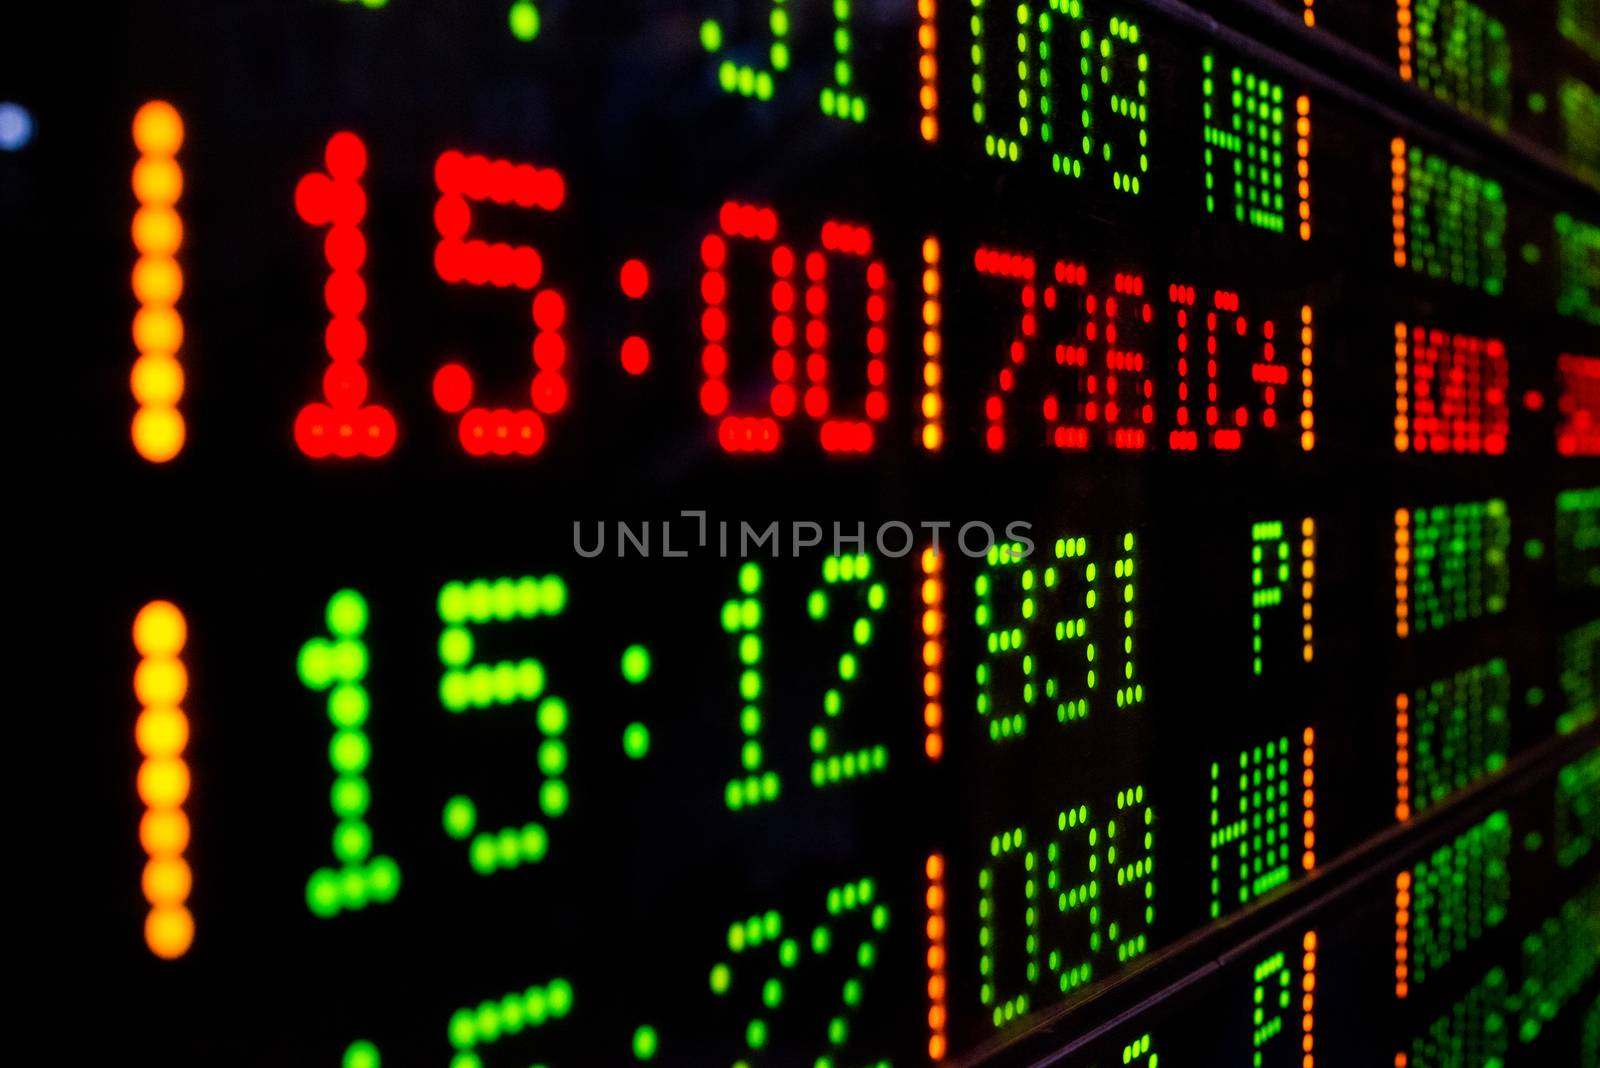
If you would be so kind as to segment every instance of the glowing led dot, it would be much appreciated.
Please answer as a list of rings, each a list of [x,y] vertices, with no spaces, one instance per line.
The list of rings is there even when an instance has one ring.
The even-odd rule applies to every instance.
[[[352,1043],[346,1050],[342,1062],[342,1068],[381,1068],[381,1059],[379,1049],[372,1043],[364,1040]]]
[[[659,1050],[659,1041],[657,1033],[653,1027],[646,1025],[637,1028],[633,1034],[632,1047],[635,1058],[642,1061],[653,1060]]]
[[[630,683],[637,684],[647,680],[651,671],[651,658],[648,650],[643,645],[632,645],[625,650],[622,657],[621,666],[623,677]]]
[[[541,26],[541,18],[537,5],[530,0],[516,0],[511,4],[508,14],[509,27],[513,36],[520,41],[530,42],[538,36]]]
[[[625,754],[635,760],[641,759],[648,754],[651,740],[649,730],[644,724],[637,722],[632,722],[625,727],[623,735],[623,746]]]
[[[34,122],[31,113],[20,104],[9,101],[0,102],[0,151],[15,152],[22,150],[31,142],[34,131]]]

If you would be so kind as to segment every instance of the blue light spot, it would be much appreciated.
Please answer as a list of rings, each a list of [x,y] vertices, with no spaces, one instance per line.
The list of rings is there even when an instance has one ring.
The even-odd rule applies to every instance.
[[[31,141],[33,133],[33,119],[27,109],[18,104],[8,101],[0,103],[0,151],[14,152],[22,149]]]

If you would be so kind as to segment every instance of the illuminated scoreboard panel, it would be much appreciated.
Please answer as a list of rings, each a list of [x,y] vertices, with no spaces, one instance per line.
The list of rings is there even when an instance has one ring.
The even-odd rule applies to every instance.
[[[1592,929],[1596,671],[1594,401],[1600,204],[1493,144],[1377,107],[1315,71],[1165,3],[792,3],[443,5],[299,2],[135,7],[87,35],[110,85],[91,99],[21,78],[37,140],[2,159],[7,223],[51,277],[103,259],[104,291],[85,285],[87,401],[60,452],[82,491],[56,502],[69,569],[85,581],[73,674],[96,729],[49,740],[88,751],[83,868],[64,916],[116,990],[110,1048],[172,1063],[868,1065],[1012,1060],[1096,1037],[1114,1007],[1360,870],[1357,919],[1335,904],[1247,944],[1248,964],[1146,1018],[1087,1063],[1156,1063],[1208,1034],[1241,1063],[1369,1063],[1373,1040],[1387,1063],[1449,1063],[1451,1042],[1505,1042],[1515,1064],[1583,1048],[1594,961],[1557,953]],[[1463,21],[1479,55],[1416,53],[1412,81],[1497,128],[1511,122],[1482,5],[1413,3],[1412,18]],[[1459,803],[1534,760],[1560,769],[1468,819]],[[1387,1020],[1372,1037],[1318,1032],[1316,1010]],[[1327,34],[1368,6],[1324,1],[1292,12]],[[38,53],[75,47],[83,28],[42,25]],[[1383,831],[1415,836],[1404,859],[1371,844]],[[1501,12],[1511,43],[1550,32]]]

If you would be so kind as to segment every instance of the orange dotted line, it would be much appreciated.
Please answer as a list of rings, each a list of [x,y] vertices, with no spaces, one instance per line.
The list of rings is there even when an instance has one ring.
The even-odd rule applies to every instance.
[[[1302,241],[1308,241],[1311,236],[1310,173],[1311,104],[1309,95],[1301,95],[1297,101],[1296,140],[1297,150],[1299,233]],[[1307,14],[1309,19],[1311,13],[1308,6]]]
[[[1396,696],[1396,802],[1395,815],[1398,822],[1405,822],[1411,817],[1409,757],[1409,697],[1403,693]]]
[[[1310,663],[1314,658],[1314,632],[1313,610],[1315,582],[1316,532],[1314,520],[1307,516],[1301,523],[1301,545],[1302,650],[1303,662]]]
[[[923,374],[924,391],[921,403],[923,421],[922,442],[927,451],[940,451],[944,441],[942,389],[942,294],[941,247],[937,238],[930,236],[923,241],[922,306],[924,369]]]
[[[1397,0],[1398,46],[1399,72],[1403,80],[1411,81],[1413,77],[1413,68],[1412,64],[1413,54],[1412,47],[1413,41],[1411,0]]]
[[[132,188],[139,206],[133,218],[131,237],[139,256],[131,275],[131,289],[140,306],[132,322],[133,343],[139,354],[131,372],[130,389],[138,407],[131,423],[131,439],[136,452],[147,461],[164,464],[180,454],[186,439],[186,425],[178,406],[184,390],[184,373],[178,358],[184,335],[184,323],[176,307],[185,279],[175,256],[183,240],[183,225],[175,206],[182,195],[184,176],[175,156],[185,139],[182,120],[174,106],[157,99],[140,107],[132,123],[132,138],[141,155],[132,172]]]
[[[1392,215],[1394,262],[1396,267],[1405,267],[1408,261],[1406,227],[1406,196],[1408,171],[1406,142],[1401,138],[1395,138],[1391,143],[1391,163]]]
[[[938,761],[942,756],[944,744],[942,731],[943,719],[942,696],[944,642],[944,586],[942,558],[933,548],[926,548],[921,555],[921,567],[923,574],[921,593],[923,607],[922,628],[924,639],[922,650],[925,736],[925,751],[930,761]]]
[[[1409,635],[1410,598],[1409,591],[1411,548],[1410,510],[1402,508],[1395,512],[1395,562],[1396,632],[1398,637],[1404,638]]]
[[[1302,996],[1301,1000],[1302,1016],[1302,1068],[1314,1068],[1314,1014],[1317,956],[1317,937],[1315,931],[1307,931],[1302,940]]]
[[[135,695],[142,707],[135,725],[135,741],[143,758],[136,777],[137,792],[145,808],[139,827],[140,844],[148,858],[142,872],[142,892],[149,905],[144,932],[147,945],[156,956],[169,960],[184,956],[194,939],[194,919],[186,904],[192,888],[192,872],[184,854],[190,841],[190,824],[183,807],[190,790],[190,769],[183,757],[189,737],[189,722],[181,704],[186,696],[188,677],[181,655],[187,636],[186,618],[176,606],[166,601],[151,601],[138,612],[132,628],[133,643],[141,658],[132,677]]]
[[[944,860],[942,854],[931,854],[926,863],[927,890],[926,901],[928,916],[926,927],[928,946],[927,956],[928,978],[927,990],[929,1003],[928,1017],[929,1037],[927,1049],[931,1061],[943,1060],[948,1048],[947,1017],[946,932],[945,913]]]
[[[1303,732],[1302,742],[1303,746],[1302,761],[1303,765],[1302,780],[1303,791],[1302,800],[1303,844],[1302,869],[1309,872],[1316,866],[1315,806],[1314,729],[1308,726]]]
[[[939,128],[937,117],[938,96],[937,91],[937,35],[936,26],[937,0],[918,0],[918,13],[920,21],[918,32],[919,59],[918,68],[921,85],[919,95],[921,110],[920,132],[923,139],[930,143],[938,141]]]
[[[1314,344],[1313,310],[1310,305],[1304,305],[1301,310],[1301,382],[1302,386],[1301,445],[1303,451],[1313,451],[1315,444],[1314,393],[1314,376],[1313,372]]]
[[[1407,998],[1409,990],[1409,956],[1408,949],[1412,877],[1410,871],[1401,871],[1396,878],[1395,907],[1395,994],[1398,999]]]

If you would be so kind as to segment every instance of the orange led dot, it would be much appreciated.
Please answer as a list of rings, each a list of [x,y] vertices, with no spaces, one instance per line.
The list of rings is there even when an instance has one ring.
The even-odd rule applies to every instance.
[[[174,758],[146,759],[140,767],[136,782],[138,794],[142,802],[150,808],[169,808],[179,806],[187,799],[190,787],[190,776],[188,767],[182,760]]]
[[[138,252],[147,256],[170,257],[178,251],[182,243],[183,229],[181,220],[176,211],[164,206],[147,206],[139,209],[134,216],[131,232],[133,245]]]
[[[135,114],[132,131],[134,143],[141,153],[152,156],[170,156],[175,154],[182,145],[184,137],[183,123],[176,109],[165,101],[153,100],[142,106]]]
[[[147,810],[140,821],[139,834],[141,847],[151,856],[181,854],[187,848],[190,837],[190,825],[187,817],[180,808]]]
[[[166,601],[154,601],[144,606],[136,616],[133,627],[133,640],[135,648],[141,655],[149,657],[172,657],[181,652],[186,642],[187,634],[186,620],[174,604]]]
[[[194,919],[188,909],[181,905],[154,908],[146,917],[145,934],[147,945],[156,956],[169,961],[184,956],[192,944],[195,933]]]
[[[174,657],[144,658],[136,668],[134,678],[134,691],[140,702],[146,706],[175,705],[182,701],[187,689],[187,672],[182,662]]]
[[[141,204],[169,206],[177,202],[183,192],[183,176],[181,168],[171,157],[154,157],[146,156],[136,164],[132,173],[131,185],[135,196]]]
[[[186,900],[192,887],[192,874],[188,864],[180,857],[155,856],[146,863],[142,877],[142,890],[147,901],[155,907],[180,905]]]
[[[179,756],[187,745],[189,731],[188,719],[175,707],[150,707],[141,712],[136,722],[135,734],[137,747],[142,755],[153,758]]]

